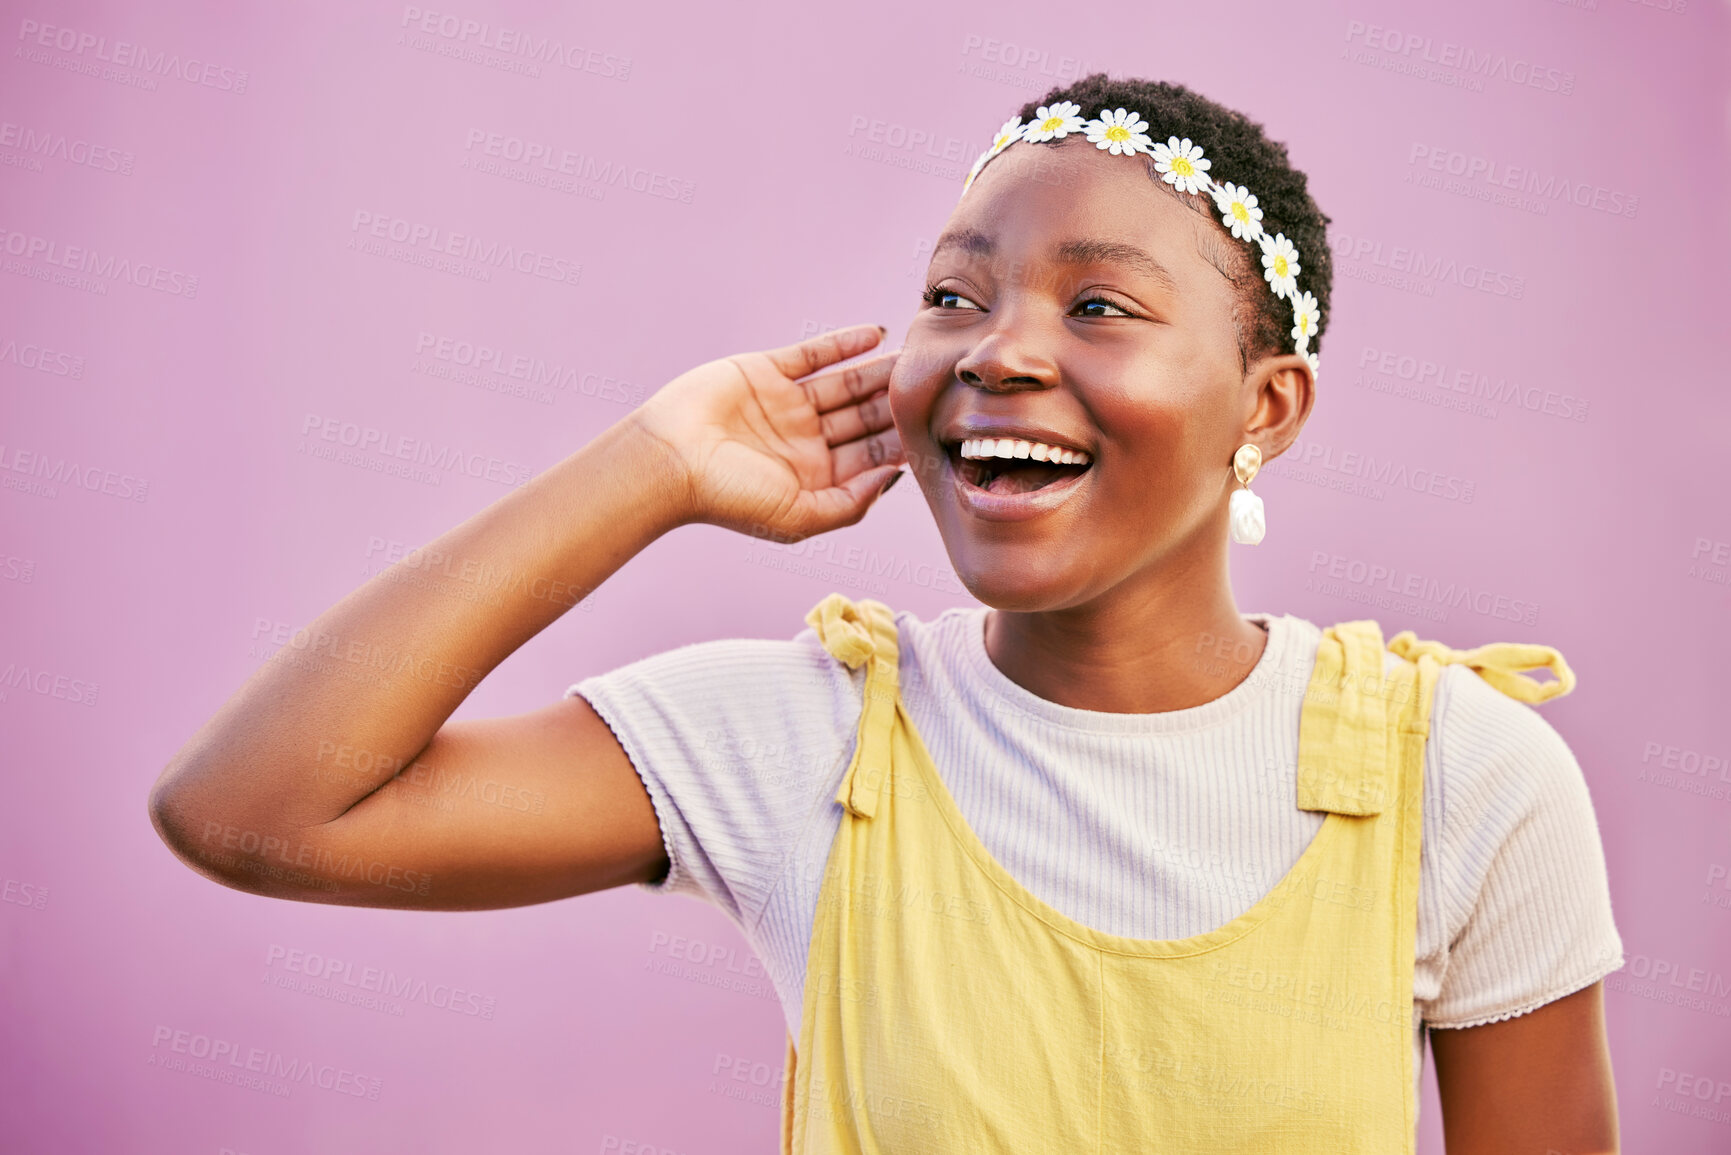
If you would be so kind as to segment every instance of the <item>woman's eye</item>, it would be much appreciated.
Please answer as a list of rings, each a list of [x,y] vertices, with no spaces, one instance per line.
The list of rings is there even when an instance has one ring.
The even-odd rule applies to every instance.
[[[978,305],[958,292],[931,286],[924,293],[925,304],[933,307],[949,309],[979,309]]]
[[[1129,311],[1109,300],[1096,296],[1084,300],[1075,307],[1079,310],[1092,310],[1097,307],[1112,310],[1112,312],[1090,311],[1084,312],[1080,315],[1091,317],[1126,316],[1134,316]]]

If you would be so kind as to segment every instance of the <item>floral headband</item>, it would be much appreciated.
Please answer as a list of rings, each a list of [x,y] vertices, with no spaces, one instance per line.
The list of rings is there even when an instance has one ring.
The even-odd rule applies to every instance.
[[[1294,351],[1305,357],[1314,376],[1318,371],[1319,357],[1307,349],[1321,317],[1313,293],[1298,291],[1299,252],[1282,232],[1270,237],[1261,226],[1263,214],[1256,197],[1242,186],[1217,182],[1206,173],[1212,164],[1189,138],[1170,137],[1166,143],[1154,143],[1144,132],[1150,126],[1136,113],[1120,108],[1085,121],[1079,105],[1068,101],[1037,108],[1034,119],[1025,125],[1019,116],[1005,122],[989,147],[974,164],[964,184],[963,196],[987,162],[1017,141],[1039,143],[1060,139],[1073,132],[1084,132],[1086,139],[1114,156],[1141,153],[1151,156],[1164,181],[1191,195],[1209,194],[1214,199],[1222,220],[1235,238],[1258,243],[1265,277],[1276,297],[1292,302]]]

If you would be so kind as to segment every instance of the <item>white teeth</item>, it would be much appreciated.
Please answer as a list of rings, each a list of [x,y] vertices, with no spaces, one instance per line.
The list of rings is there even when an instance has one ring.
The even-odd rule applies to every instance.
[[[962,440],[960,451],[962,458],[973,460],[992,458],[1027,459],[1064,464],[1088,464],[1091,460],[1086,453],[1039,442],[1009,438],[980,438]]]

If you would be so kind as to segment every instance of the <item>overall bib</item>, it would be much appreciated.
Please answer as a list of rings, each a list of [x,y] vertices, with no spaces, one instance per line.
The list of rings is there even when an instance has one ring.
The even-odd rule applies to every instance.
[[[1402,631],[1387,646],[1403,660],[1385,677],[1383,636],[1376,621],[1351,621],[1325,629],[1301,711],[1296,805],[1327,812],[1319,830],[1286,877],[1249,909],[1218,929],[1181,940],[1141,940],[1100,932],[1063,915],[1013,879],[966,823],[907,714],[898,689],[898,636],[891,609],[881,602],[830,594],[805,617],[834,658],[867,672],[856,750],[834,799],[845,808],[821,885],[805,976],[800,1047],[788,1037],[780,1144],[785,1153],[1121,1152],[1393,1155],[1415,1149],[1413,975],[1423,767],[1432,693],[1442,663],[1467,663],[1506,695],[1534,703],[1569,691],[1575,678],[1551,647],[1499,642],[1460,652]],[[1517,672],[1548,665],[1557,679],[1542,684]]]

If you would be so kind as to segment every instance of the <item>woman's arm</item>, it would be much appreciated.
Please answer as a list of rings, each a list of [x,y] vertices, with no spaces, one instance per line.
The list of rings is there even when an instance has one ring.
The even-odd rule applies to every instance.
[[[427,909],[481,909],[544,901],[653,877],[667,865],[650,801],[609,729],[580,698],[527,714],[454,723],[447,719],[484,676],[659,536],[678,525],[701,521],[790,541],[859,521],[902,459],[884,393],[894,355],[820,372],[877,344],[881,330],[859,325],[778,350],[723,358],[686,372],[593,442],[349,594],[263,665],[176,755],[150,792],[149,813],[160,836],[190,867],[237,889],[307,901]]]
[[[1602,981],[1513,1018],[1474,1027],[1429,1030],[1429,1039],[1435,1059],[1448,1155],[1616,1155],[1619,1149],[1616,1099],[1602,1006]]]

